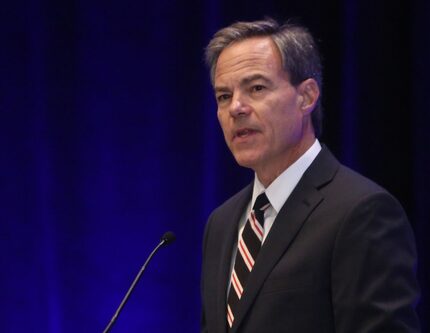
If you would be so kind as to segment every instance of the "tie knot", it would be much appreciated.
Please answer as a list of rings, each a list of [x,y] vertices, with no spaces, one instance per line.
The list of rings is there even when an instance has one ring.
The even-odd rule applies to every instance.
[[[257,198],[254,204],[253,209],[255,211],[263,211],[269,207],[270,203],[265,193],[266,192],[262,192]]]

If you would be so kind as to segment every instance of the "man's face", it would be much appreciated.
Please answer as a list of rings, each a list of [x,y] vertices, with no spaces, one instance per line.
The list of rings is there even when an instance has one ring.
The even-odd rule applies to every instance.
[[[310,110],[303,111],[303,106],[306,101],[306,95],[302,94],[300,84],[297,88],[291,85],[288,75],[282,68],[281,56],[274,42],[268,37],[255,37],[235,43],[223,50],[219,57],[216,68],[214,82],[216,96],[218,107],[217,115],[224,134],[225,139],[237,162],[242,166],[252,168],[264,185],[265,179],[270,182],[300,156],[314,140],[313,130],[310,121]]]

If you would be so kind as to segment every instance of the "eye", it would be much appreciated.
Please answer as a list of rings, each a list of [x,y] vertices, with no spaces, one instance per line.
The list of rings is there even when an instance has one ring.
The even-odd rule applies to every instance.
[[[216,99],[218,103],[221,103],[228,100],[230,98],[230,94],[221,94],[217,96],[216,95]]]
[[[261,91],[265,89],[265,86],[261,85],[254,85],[253,87],[252,85],[252,90],[253,92],[257,92]]]

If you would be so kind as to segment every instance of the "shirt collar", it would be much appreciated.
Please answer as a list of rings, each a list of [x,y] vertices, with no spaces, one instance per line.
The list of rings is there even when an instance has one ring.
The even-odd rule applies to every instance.
[[[312,146],[296,161],[279,175],[269,186],[267,189],[261,184],[256,174],[255,177],[251,206],[252,207],[258,195],[265,191],[273,209],[278,213],[300,180],[304,173],[319,153],[321,149],[321,145],[317,138]]]

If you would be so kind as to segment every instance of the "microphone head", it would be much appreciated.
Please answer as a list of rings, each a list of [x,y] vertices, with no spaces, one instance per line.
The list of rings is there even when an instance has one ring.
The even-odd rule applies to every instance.
[[[164,244],[167,245],[173,243],[176,239],[176,237],[174,233],[170,231],[168,231],[162,236],[161,241],[164,241]]]

